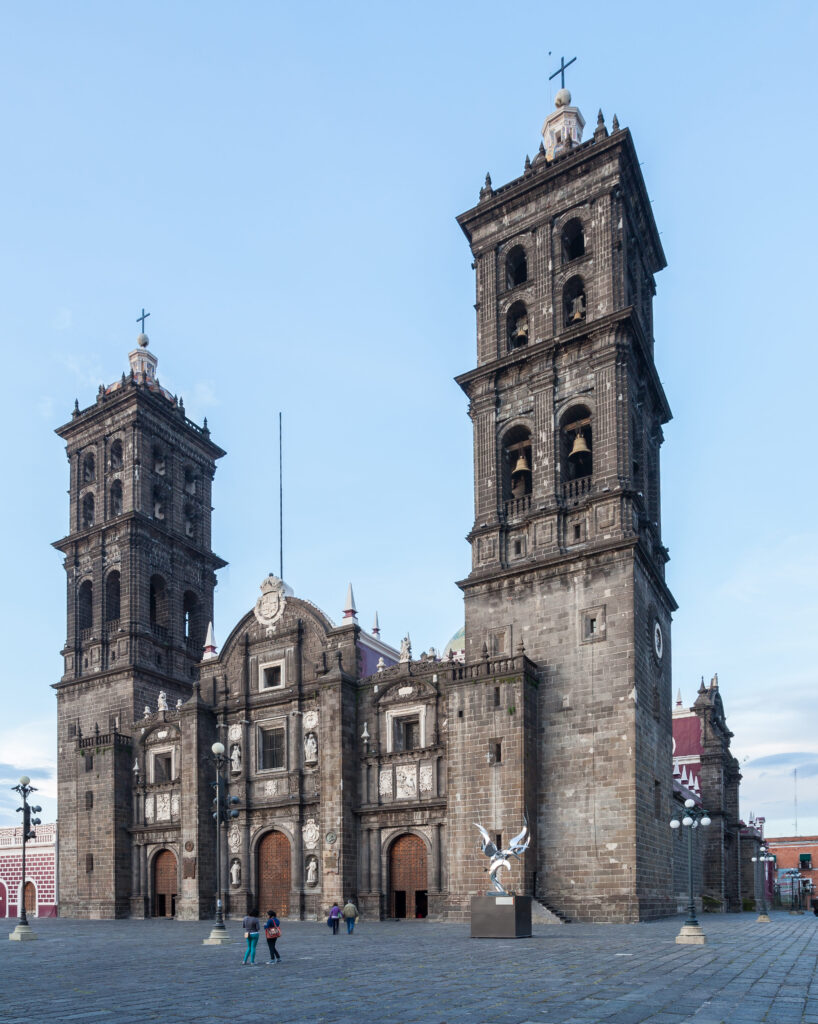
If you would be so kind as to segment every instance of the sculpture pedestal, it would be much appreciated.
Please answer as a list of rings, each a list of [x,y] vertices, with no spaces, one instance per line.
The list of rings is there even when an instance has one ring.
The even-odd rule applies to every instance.
[[[531,906],[532,900],[531,896],[507,895],[498,893],[471,897],[471,938],[522,938],[531,936]]]
[[[208,945],[222,945],[230,943],[232,940],[224,927],[221,928],[214,926],[208,938],[203,940],[203,944]]]
[[[9,935],[9,939],[12,941],[28,941],[35,940],[38,938],[29,925],[18,924],[14,930]]]

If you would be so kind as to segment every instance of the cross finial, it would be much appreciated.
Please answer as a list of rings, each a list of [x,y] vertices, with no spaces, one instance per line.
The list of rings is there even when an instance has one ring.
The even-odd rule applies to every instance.
[[[565,70],[578,59],[575,57],[565,63],[564,57],[561,57],[561,65],[553,74],[549,76],[549,81],[553,80],[557,75],[561,75],[561,88],[565,88]]]
[[[144,311],[144,306],[141,311],[141,317],[136,318],[136,322],[141,322],[141,333],[145,333],[145,321],[151,314]]]

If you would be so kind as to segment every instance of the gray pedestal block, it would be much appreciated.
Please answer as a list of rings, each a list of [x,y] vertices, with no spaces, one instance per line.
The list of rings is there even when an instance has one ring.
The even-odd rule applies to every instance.
[[[493,894],[471,897],[471,937],[480,938],[518,938],[531,936],[531,906],[532,898],[528,896]]]

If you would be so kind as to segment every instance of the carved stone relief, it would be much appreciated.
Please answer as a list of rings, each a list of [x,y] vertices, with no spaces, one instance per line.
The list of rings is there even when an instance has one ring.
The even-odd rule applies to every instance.
[[[235,852],[239,850],[241,843],[241,836],[238,828],[234,826],[234,827],[230,829],[228,836],[228,843],[231,850]]]
[[[195,879],[196,875],[196,857],[183,857],[183,861],[182,865],[183,869],[183,879]]]
[[[180,812],[180,798],[179,794],[173,794],[171,798],[171,817],[174,819],[178,819]]]
[[[268,780],[264,783],[264,793],[268,796],[275,796],[279,795],[281,787],[280,786],[280,780],[276,779]]]
[[[393,793],[392,773],[391,769],[384,769],[380,771],[379,782],[379,792],[381,796],[391,798]]]
[[[146,823],[152,823],[154,819],[154,799],[153,795],[150,795],[145,798],[144,815]]]
[[[417,775],[416,764],[396,766],[395,772],[396,778],[396,796],[399,798],[411,798],[417,796]]]
[[[428,793],[432,791],[432,787],[433,773],[431,765],[422,765],[419,770],[420,790],[421,793]]]
[[[318,724],[318,712],[314,708],[304,713],[303,720],[303,727],[305,731],[311,731],[316,729]]]
[[[157,820],[169,820],[171,816],[170,801],[170,793],[161,793],[156,795],[156,816]]]
[[[240,724],[236,723],[229,726],[228,737],[230,742],[237,742],[241,740],[242,736],[242,728]]]

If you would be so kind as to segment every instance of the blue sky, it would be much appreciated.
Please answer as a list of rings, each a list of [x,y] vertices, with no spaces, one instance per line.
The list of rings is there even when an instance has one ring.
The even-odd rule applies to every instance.
[[[65,633],[64,574],[51,542],[67,532],[67,463],[54,429],[125,369],[143,304],[162,381],[228,452],[214,481],[214,549],[231,563],[219,576],[215,628],[219,641],[255,600],[262,577],[278,565],[277,412],[284,411],[285,579],[337,620],[351,579],[365,627],[377,608],[386,640],[411,632],[415,652],[443,644],[463,620],[457,580],[469,572],[467,534],[472,522],[471,439],[465,399],[451,378],[474,365],[474,289],[468,246],[453,218],[474,204],[487,169],[496,186],[520,174],[554,98],[550,70],[576,53],[567,83],[592,128],[598,107],[632,131],[669,264],[657,279],[655,358],[674,413],[663,450],[664,538],[672,553],[667,577],[680,605],[673,627],[674,686],[691,703],[700,678],[718,672],[736,753],[743,763],[742,814],[766,814],[769,834],[794,831],[793,768],[798,768],[799,833],[818,832],[815,635],[818,540],[812,400],[805,388],[816,372],[815,332],[810,312],[816,231],[814,42],[818,9],[807,3],[725,3],[705,9],[648,3],[498,4],[156,3],[6,5],[0,15],[2,306],[4,489],[0,523],[7,541],[2,606],[4,722],[0,727],[0,823],[14,819],[10,785],[26,769],[54,815],[55,697]]]

